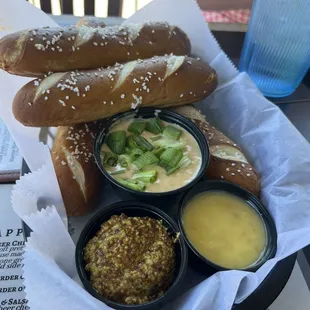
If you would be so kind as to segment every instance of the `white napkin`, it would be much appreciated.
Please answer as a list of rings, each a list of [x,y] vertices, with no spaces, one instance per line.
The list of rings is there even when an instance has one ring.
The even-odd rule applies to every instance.
[[[66,212],[64,206],[56,175],[53,166],[50,153],[47,147],[40,143],[38,144],[45,148],[46,148],[48,153],[46,157],[47,161],[41,168],[33,172],[27,174],[17,181],[12,192],[12,205],[14,210],[33,231],[44,229],[44,225],[42,225],[42,221],[44,221],[44,216],[40,211],[50,205],[54,205],[66,228],[68,227]]]
[[[194,0],[155,0],[125,22],[137,22],[149,20],[164,20],[180,26],[188,35],[192,43],[194,54],[213,65],[219,74],[220,85],[212,96],[198,105],[206,115],[208,119],[240,145],[261,175],[262,185],[262,200],[270,211],[275,220],[278,232],[278,250],[275,258],[269,261],[255,273],[236,271],[219,272],[204,281],[166,307],[166,309],[199,310],[225,310],[230,309],[234,301],[240,302],[258,286],[278,261],[310,243],[310,187],[309,182],[310,168],[310,146],[278,108],[264,98],[252,83],[246,74],[239,74],[215,41],[205,23]],[[46,206],[54,204],[59,212],[62,212],[61,199],[50,160],[45,146],[38,144],[38,129],[25,128],[16,122],[10,113],[12,99],[18,87],[28,80],[0,72],[1,81],[13,86],[0,89],[1,116],[6,122],[22,152],[33,171],[39,168],[40,179],[32,178],[28,175],[22,178],[17,185],[12,198],[14,208],[35,232],[28,243],[24,262],[26,292],[31,310],[47,309],[65,310],[70,309],[107,309],[108,307],[93,298],[79,286],[74,266],[74,247],[60,217],[56,215],[55,208]],[[0,3],[0,21],[14,26],[14,30],[27,27],[33,23],[51,25],[50,21],[43,13],[31,8],[29,4],[22,0],[13,0]],[[15,8],[22,9],[24,18],[16,18]],[[40,184],[44,178],[51,181],[48,187]],[[40,200],[40,207],[47,210],[35,211]]]

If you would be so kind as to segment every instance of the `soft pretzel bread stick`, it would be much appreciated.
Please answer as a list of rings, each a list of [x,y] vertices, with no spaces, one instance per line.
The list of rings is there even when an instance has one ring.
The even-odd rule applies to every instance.
[[[68,216],[75,216],[84,215],[92,209],[97,200],[100,189],[100,178],[101,174],[94,160],[93,153],[93,145],[95,136],[101,126],[94,124],[82,124],[80,125],[59,127],[52,150],[52,158],[55,170]]]
[[[0,41],[0,68],[10,73],[25,76],[42,76],[50,72],[61,72],[79,69],[90,69],[112,65],[117,62],[122,63],[139,58],[144,59],[157,55],[159,56],[172,53],[176,55],[189,55],[191,49],[189,40],[184,32],[177,27],[161,22],[150,22],[145,24],[135,24],[120,26],[115,26],[100,28],[88,27],[84,26],[78,27],[71,27],[43,28],[26,30],[10,34],[4,37]]]
[[[257,196],[259,196],[260,190],[260,185],[259,176],[252,165],[249,162],[237,144],[236,144],[213,126],[208,123],[205,118],[197,109],[192,106],[187,106],[183,107],[179,107],[172,110],[183,115],[193,120],[202,131],[207,139],[209,144],[211,156],[209,165],[206,174],[209,179],[225,180],[229,182],[237,184],[253,193]]]
[[[16,94],[13,104],[13,112],[16,119],[26,126],[62,126],[88,122],[112,116],[118,113],[142,106],[147,107],[163,107],[183,105],[203,99],[213,92],[217,85],[217,77],[215,71],[207,64],[193,58],[182,56],[162,56],[144,60],[133,61],[123,65],[119,64],[110,68],[75,72],[58,73],[50,75],[42,81],[38,80],[32,81],[27,84]]]
[[[100,171],[96,164],[92,155],[93,151],[93,146],[94,138],[101,127],[101,123],[95,123],[70,126],[60,126],[53,145],[52,154],[52,159],[67,213],[70,216],[75,216],[87,214],[94,206],[100,192]],[[84,17],[77,22],[77,27],[84,25],[90,27],[105,27],[105,24],[100,19],[92,17]]]

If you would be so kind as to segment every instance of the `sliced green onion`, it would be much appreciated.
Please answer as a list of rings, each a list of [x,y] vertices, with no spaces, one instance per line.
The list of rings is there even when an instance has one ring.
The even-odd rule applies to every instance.
[[[120,155],[120,154],[124,153],[125,146],[126,142],[126,132],[124,131],[116,131],[108,134],[107,139],[107,144],[113,153]]]
[[[126,140],[126,142],[127,146],[131,149],[137,149],[139,148],[136,142],[134,141],[133,136],[134,135],[129,135]]]
[[[159,118],[151,118],[153,119],[149,119],[146,123],[146,127],[145,129],[150,132],[157,135],[158,134],[162,133],[164,129],[164,125],[163,124]]]
[[[180,169],[180,167],[176,166],[177,167],[169,168],[166,172],[166,174],[169,175]]]
[[[133,139],[134,141],[142,151],[149,151],[153,150],[153,145],[148,142],[144,137],[136,135],[133,135]]]
[[[117,170],[110,173],[110,175],[116,175],[121,174],[127,171],[127,169],[123,168],[118,170]]]
[[[177,166],[180,168],[185,168],[191,164],[192,162],[192,161],[189,157],[185,155],[180,161]]]
[[[160,147],[155,148],[152,152],[157,158],[159,158],[165,150],[165,148],[160,146]]]
[[[135,173],[133,174],[132,178],[133,180],[137,180],[141,181],[145,183],[154,183],[156,181],[157,177],[157,171],[155,170],[149,170],[151,171],[146,171]]]
[[[157,141],[161,139],[162,137],[163,136],[160,135],[156,136],[150,137],[150,140],[153,141]]]
[[[168,168],[168,170],[166,172],[167,175],[169,175],[182,168],[186,168],[188,166],[192,163],[192,161],[189,157],[185,155],[185,156],[182,157],[182,158],[177,165],[178,166],[176,166],[172,168]]]
[[[110,152],[101,151],[100,155],[101,159],[103,165],[106,164],[109,166],[114,167],[117,165],[118,157],[117,155]]]
[[[164,151],[164,152],[160,157],[159,166],[163,167],[166,171],[168,171],[173,168],[176,167],[183,156],[183,153],[179,149],[169,148]]]
[[[177,149],[183,150],[186,146],[185,142],[181,139],[182,140],[176,141],[171,139],[165,138],[159,140],[154,142],[154,146],[157,147],[162,147],[166,148],[171,147]]]
[[[146,186],[145,185],[143,182],[139,181],[124,180],[120,179],[116,179],[117,181],[118,182],[124,186],[133,190],[140,191],[144,191]]]
[[[143,154],[134,161],[133,164],[137,170],[140,170],[146,166],[157,163],[159,161],[158,158],[151,152],[149,151]]]
[[[128,147],[125,147],[124,151],[126,155],[127,154],[130,155],[132,150]]]
[[[134,160],[135,160],[143,154],[143,151],[137,148],[136,149],[132,149],[130,153],[131,159]]]
[[[163,134],[164,135],[167,137],[171,138],[175,140],[178,140],[180,137],[182,133],[183,132],[179,129],[171,125],[169,125],[164,129]]]
[[[126,154],[123,154],[119,156],[118,161],[121,166],[125,168],[128,168],[129,165],[132,161],[131,156]]]
[[[134,121],[129,125],[128,130],[129,132],[139,135],[145,130],[146,126],[145,122],[141,120],[138,120]]]

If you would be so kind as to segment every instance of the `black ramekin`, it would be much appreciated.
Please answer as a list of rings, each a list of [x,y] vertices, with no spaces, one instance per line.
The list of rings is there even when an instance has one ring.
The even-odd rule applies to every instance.
[[[177,113],[165,109],[147,108],[140,108],[142,109],[122,113],[110,118],[105,125],[104,129],[96,137],[94,145],[94,154],[97,165],[105,177],[113,184],[117,187],[125,191],[138,196],[143,196],[149,198],[157,198],[168,195],[174,195],[179,194],[189,189],[200,180],[203,176],[209,163],[210,156],[208,143],[204,135],[199,128],[191,121],[187,118]],[[109,174],[101,163],[100,154],[100,150],[105,138],[114,122],[118,121],[124,118],[132,117],[137,118],[142,118],[146,119],[155,117],[156,116],[160,119],[169,123],[176,124],[188,131],[194,138],[197,142],[199,146],[201,154],[201,165],[199,171],[192,181],[180,188],[171,191],[163,192],[141,192],[130,189],[120,184]]]
[[[228,182],[222,181],[204,181],[195,186],[183,197],[179,207],[177,216],[179,227],[185,239],[187,244],[195,255],[204,262],[215,269],[222,271],[231,269],[215,264],[197,251],[194,246],[187,237],[183,225],[183,212],[187,206],[189,201],[195,196],[204,192],[215,191],[227,192],[240,198],[247,202],[249,206],[256,210],[257,214],[260,216],[264,223],[265,227],[267,240],[265,249],[258,261],[251,265],[239,270],[254,272],[268,260],[275,256],[277,248],[277,233],[275,224],[271,216],[268,211],[258,198],[246,190],[238,186]]]
[[[85,271],[84,249],[88,241],[95,236],[96,232],[100,230],[101,224],[108,220],[114,215],[119,215],[123,213],[128,216],[149,217],[156,219],[161,220],[163,225],[168,228],[168,232],[173,236],[176,236],[179,231],[177,224],[166,214],[162,211],[150,205],[136,201],[124,201],[112,204],[96,213],[88,222],[81,233],[76,248],[75,259],[78,273],[82,283],[87,291],[96,298],[114,309],[127,310],[142,310],[159,309],[179,295],[180,285],[183,279],[187,269],[188,259],[188,253],[186,244],[184,239],[180,234],[179,239],[175,244],[176,265],[172,283],[168,290],[159,298],[148,303],[137,305],[128,305],[115,302],[107,299],[101,295],[93,288],[89,279],[89,273]]]

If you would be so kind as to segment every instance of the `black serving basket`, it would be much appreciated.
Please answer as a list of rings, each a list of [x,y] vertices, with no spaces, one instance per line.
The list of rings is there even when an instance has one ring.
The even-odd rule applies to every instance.
[[[233,305],[233,310],[265,310],[276,298],[280,294],[289,278],[293,269],[297,255],[296,253],[276,264],[276,265],[256,290],[247,298],[242,303]],[[114,203],[118,203],[124,200],[139,201],[139,197],[129,192],[124,191],[117,187],[111,185],[108,180],[104,180],[102,187],[102,196],[98,205],[93,212],[85,216],[75,217],[69,217],[69,232],[75,244],[80,236],[81,232],[90,218],[102,210],[106,210],[108,206]],[[196,256],[192,251],[188,251],[188,264],[185,279],[178,288],[178,296],[180,296],[218,271],[207,265]],[[176,221],[177,219],[178,210],[183,194],[178,194],[172,197],[167,196],[164,200],[159,198],[152,201],[152,205],[160,209]],[[31,230],[24,222],[23,224],[24,234],[26,239],[30,236]],[[31,172],[23,160],[21,175]],[[174,309],[168,305],[163,309],[168,310]]]

